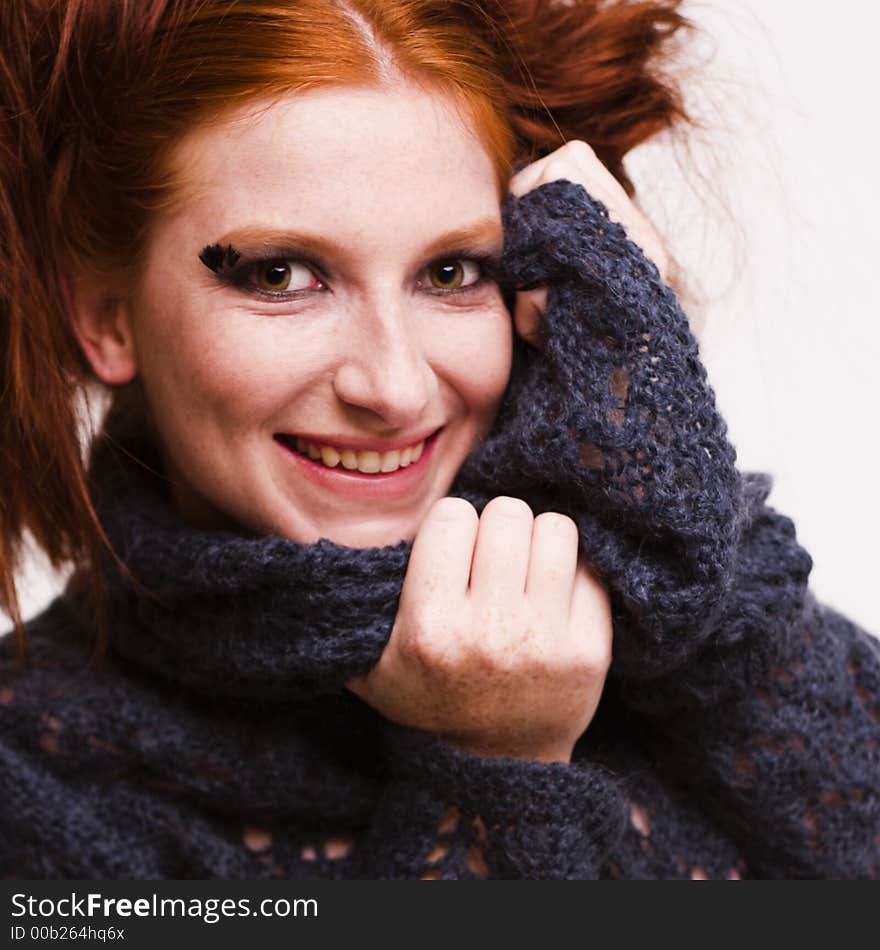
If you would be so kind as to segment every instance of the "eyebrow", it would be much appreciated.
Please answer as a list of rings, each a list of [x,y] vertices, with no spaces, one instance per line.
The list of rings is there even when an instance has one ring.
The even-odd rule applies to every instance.
[[[232,230],[214,242],[221,247],[229,245],[246,249],[295,247],[304,251],[325,257],[346,256],[346,246],[319,235],[303,232],[267,229],[255,225]],[[500,253],[504,235],[500,221],[489,217],[463,227],[448,231],[431,241],[422,252],[427,258],[444,253],[490,247]]]

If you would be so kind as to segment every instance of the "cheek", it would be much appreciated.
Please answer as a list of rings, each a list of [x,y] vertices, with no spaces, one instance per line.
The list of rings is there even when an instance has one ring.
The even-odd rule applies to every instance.
[[[146,390],[158,415],[166,419],[171,415],[228,430],[261,422],[296,395],[307,383],[310,376],[307,367],[315,362],[299,347],[295,367],[283,355],[292,351],[288,341],[284,342],[284,326],[273,327],[260,319],[195,313],[178,310],[172,319],[156,319],[146,322],[138,346],[138,362]]]
[[[429,343],[435,370],[443,375],[473,412],[490,413],[496,408],[508,382],[511,368],[513,338],[511,317],[502,302],[487,311],[455,317],[434,329]]]

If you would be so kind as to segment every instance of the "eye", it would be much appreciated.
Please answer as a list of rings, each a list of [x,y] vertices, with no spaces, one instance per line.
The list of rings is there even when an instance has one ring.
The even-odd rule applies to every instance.
[[[305,265],[294,261],[282,260],[268,260],[254,265],[253,270],[253,278],[256,285],[259,289],[269,292],[287,292],[307,289],[316,278],[312,271]]]
[[[483,276],[478,262],[465,259],[450,259],[433,262],[427,270],[431,284],[437,290],[456,290],[478,284]]]

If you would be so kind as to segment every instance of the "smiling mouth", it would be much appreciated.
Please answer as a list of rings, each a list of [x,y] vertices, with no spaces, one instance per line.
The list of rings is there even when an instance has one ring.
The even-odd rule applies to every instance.
[[[425,447],[435,439],[441,430],[439,429],[427,438],[399,450],[393,450],[381,453],[373,450],[361,451],[339,448],[331,445],[315,443],[298,436],[278,434],[274,437],[291,450],[329,469],[342,469],[353,473],[373,475],[390,474],[414,464],[421,458]]]

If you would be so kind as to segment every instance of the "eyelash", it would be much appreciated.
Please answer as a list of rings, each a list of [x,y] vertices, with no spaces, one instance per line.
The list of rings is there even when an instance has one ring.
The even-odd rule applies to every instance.
[[[233,268],[217,274],[218,279],[247,293],[270,300],[285,301],[300,299],[316,291],[306,289],[274,292],[264,290],[254,285],[249,278],[257,267],[273,263],[297,264],[306,266],[318,280],[325,282],[324,271],[318,262],[302,254],[268,257],[244,261]],[[431,296],[448,297],[477,292],[491,282],[501,285],[500,260],[497,256],[475,253],[439,257],[430,262],[423,270],[428,271],[439,264],[455,262],[469,262],[477,265],[480,272],[479,279],[465,287],[446,289],[435,288],[427,291]]]

